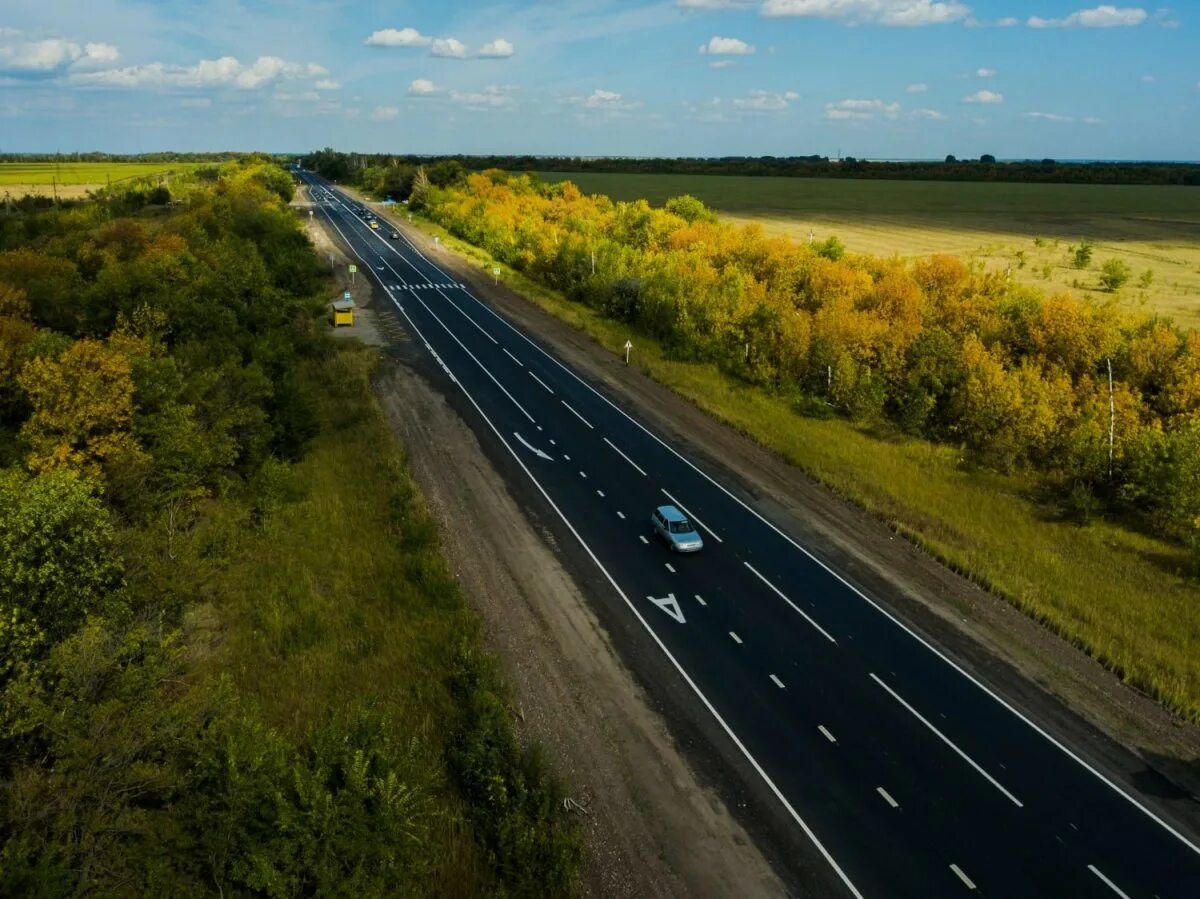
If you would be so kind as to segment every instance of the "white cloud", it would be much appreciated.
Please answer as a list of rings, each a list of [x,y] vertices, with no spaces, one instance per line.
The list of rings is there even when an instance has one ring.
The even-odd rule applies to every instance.
[[[386,121],[394,119],[398,116],[400,111],[398,107],[390,106],[376,106],[372,111],[370,117],[374,122]]]
[[[640,101],[633,100],[625,97],[622,93],[603,89],[595,89],[591,94],[585,97],[577,96],[568,98],[568,102],[587,109],[602,110],[626,110],[638,108],[642,105]]]
[[[779,111],[787,108],[791,102],[800,98],[797,93],[790,91],[781,94],[762,90],[751,90],[746,98],[736,98],[732,101],[734,108],[756,111]]]
[[[283,102],[297,102],[314,103],[320,101],[321,98],[319,93],[315,91],[292,92],[288,91],[278,91],[273,95],[273,99]]]
[[[1026,21],[1029,28],[1097,28],[1138,26],[1145,23],[1149,16],[1143,8],[1127,7],[1119,8],[1108,3],[1094,8],[1075,12],[1062,19],[1049,19],[1033,16]]]
[[[69,65],[74,70],[93,68],[114,64],[120,55],[115,45],[99,42],[88,42],[82,45],[77,42],[58,38],[30,41],[21,40],[22,32],[16,29],[0,29],[0,71],[34,73],[50,73]]]
[[[760,13],[767,17],[794,17],[838,19],[854,23],[865,23],[909,27],[947,23],[964,19],[969,13],[969,8],[957,0],[764,0]]]
[[[721,9],[744,8],[755,5],[759,0],[676,0],[676,5],[681,8],[688,9]]]
[[[1020,22],[1018,18],[1011,16],[999,18],[995,23],[995,27],[1004,28],[1019,26]]]
[[[914,110],[911,115],[915,118],[933,121],[947,121],[949,117],[939,111],[932,109],[923,108]]]
[[[722,69],[731,67],[736,65],[735,60],[725,59],[720,60],[713,60],[708,63],[708,67],[712,69]]]
[[[411,83],[408,89],[408,93],[414,95],[428,95],[440,92],[444,90],[429,79],[414,79]]]
[[[454,38],[437,38],[432,42],[431,49],[431,55],[439,57],[463,59],[467,56],[467,47],[460,41]]]
[[[389,28],[373,32],[364,42],[368,46],[396,47],[417,46],[427,46],[433,43],[433,38],[420,34],[416,29],[409,27],[399,29]]]
[[[228,87],[246,90],[255,89],[274,82],[327,75],[329,71],[320,65],[289,62],[277,57],[263,56],[246,66],[233,56],[212,60],[203,60],[192,66],[174,66],[158,62],[85,73],[73,72],[67,79],[72,83],[84,86],[123,88],[187,88]]]
[[[727,55],[750,55],[755,53],[755,47],[737,38],[713,36],[708,43],[700,46],[699,51],[702,54]]]
[[[496,39],[483,45],[479,51],[478,56],[488,58],[504,58],[511,57],[515,51],[512,43],[503,38],[496,38]]]
[[[906,92],[911,94],[924,93],[928,91],[928,85],[924,83],[915,83],[907,85]]]
[[[978,68],[975,73],[978,78],[989,78],[994,76],[998,73],[994,69],[982,68]]]
[[[336,80],[326,78],[318,80],[314,83],[314,87],[318,90],[339,90],[342,85]]]
[[[987,90],[981,90],[963,98],[962,102],[970,104],[997,104],[1003,102],[1003,95],[999,93]]]
[[[482,91],[470,92],[450,91],[450,99],[454,102],[459,103],[471,109],[482,109],[506,107],[512,105],[515,101],[513,95],[516,88],[512,86],[502,86],[490,85]]]
[[[868,120],[873,119],[878,115],[882,115],[886,118],[893,120],[898,117],[900,110],[900,103],[887,103],[878,99],[847,99],[832,103],[826,103],[824,117],[830,120]]]
[[[1074,122],[1074,117],[1051,113],[1035,112],[1026,113],[1026,117],[1033,119],[1055,123],[1069,123]]]

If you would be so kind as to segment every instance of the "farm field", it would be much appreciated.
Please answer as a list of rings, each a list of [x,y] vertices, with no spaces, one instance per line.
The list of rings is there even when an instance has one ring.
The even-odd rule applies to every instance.
[[[855,180],[694,175],[646,175],[538,172],[546,180],[572,180],[588,193],[604,193],[621,200],[644,198],[655,205],[680,194],[693,194],[730,221],[759,224],[769,233],[819,241],[836,234],[851,252],[910,257],[950,252],[993,271],[1011,269],[1013,278],[1048,291],[1068,290],[1102,299],[1110,295],[1099,286],[1100,267],[1109,259],[1120,259],[1134,274],[1116,297],[1120,303],[1170,316],[1185,327],[1200,327],[1200,188],[1183,187]],[[1091,266],[1083,271],[1072,267],[1072,248],[1084,239],[1095,242]]]
[[[56,190],[59,198],[70,199],[85,196],[89,191],[106,184],[163,174],[188,172],[209,163],[185,162],[142,163],[100,162],[0,162],[0,198],[6,194],[14,198],[26,195],[53,196]]]

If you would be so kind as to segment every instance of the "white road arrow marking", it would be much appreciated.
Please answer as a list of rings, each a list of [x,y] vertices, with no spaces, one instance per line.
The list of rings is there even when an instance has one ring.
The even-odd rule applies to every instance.
[[[683,613],[673,593],[668,593],[667,597],[661,598],[647,596],[648,601],[649,600],[681,624],[686,623]]]
[[[519,433],[515,432],[514,433],[515,438],[528,449],[533,452],[540,458],[550,461],[553,461],[553,457],[528,443]]]

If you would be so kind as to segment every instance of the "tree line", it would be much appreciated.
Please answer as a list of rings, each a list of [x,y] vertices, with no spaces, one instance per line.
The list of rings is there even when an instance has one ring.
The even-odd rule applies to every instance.
[[[318,433],[317,399],[334,349],[320,322],[329,285],[289,203],[292,177],[267,159],[248,157],[207,177],[176,179],[166,197],[131,191],[50,209],[13,209],[0,216],[0,895],[430,894],[447,862],[432,857],[435,834],[450,827],[473,835],[480,848],[477,879],[499,893],[566,892],[578,867],[578,842],[561,824],[550,775],[519,748],[495,682],[465,632],[454,684],[429,684],[425,693],[456,697],[437,711],[451,721],[452,743],[429,750],[455,777],[447,787],[417,750],[422,737],[365,703],[310,722],[298,742],[266,724],[257,708],[225,673],[206,668],[214,650],[196,633],[206,582],[230,563],[241,534],[258,528],[289,496],[288,470]],[[424,562],[421,584],[445,582]],[[432,812],[435,800],[456,815],[445,822]]]
[[[497,169],[519,172],[581,172],[641,174],[692,174],[905,180],[1200,186],[1200,165],[1193,163],[1139,162],[1063,162],[1051,159],[998,162],[990,153],[973,160],[947,155],[943,161],[873,161],[848,157],[836,161],[823,156],[705,157],[647,158],[630,157],[563,157],[520,155],[461,155],[438,156],[338,153],[327,148],[302,157],[307,167],[333,174],[328,177],[347,179],[363,168],[431,168],[451,161],[470,171]]]

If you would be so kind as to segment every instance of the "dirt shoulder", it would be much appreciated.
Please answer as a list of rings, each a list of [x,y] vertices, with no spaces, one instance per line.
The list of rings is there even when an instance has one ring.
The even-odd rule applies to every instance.
[[[1200,838],[1200,728],[1187,724],[1010,605],[958,575],[892,531],[884,523],[815,482],[777,456],[723,424],[632,366],[628,368],[589,337],[492,279],[476,265],[438,245],[421,230],[394,216],[393,221],[417,246],[525,330],[536,335],[561,358],[601,387],[615,402],[660,429],[706,468],[739,487],[743,498],[780,524],[824,561],[847,576],[1012,703],[1130,791],[1143,797],[1194,839]]]

